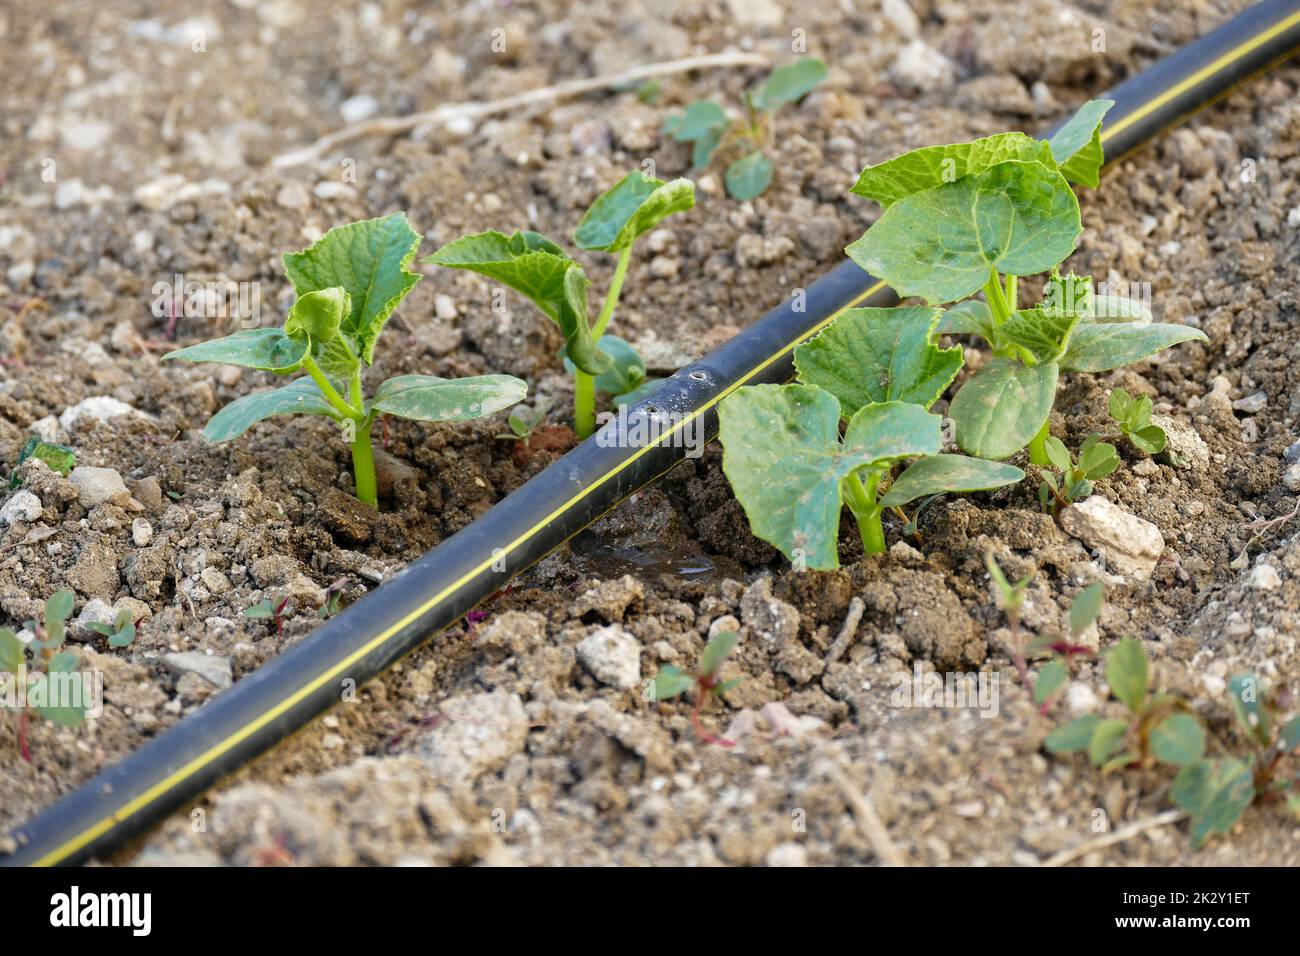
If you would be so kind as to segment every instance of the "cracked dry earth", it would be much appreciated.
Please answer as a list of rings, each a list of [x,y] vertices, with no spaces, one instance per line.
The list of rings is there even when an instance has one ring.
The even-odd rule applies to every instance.
[[[504,319],[474,276],[431,272],[386,330],[375,375],[515,373],[552,404],[548,440],[530,454],[496,438],[501,420],[452,427],[393,421],[380,462],[384,509],[376,516],[353,501],[346,450],[322,422],[275,419],[229,445],[204,445],[198,430],[219,405],[266,383],[256,372],[158,366],[168,319],[150,314],[153,284],[173,277],[258,282],[268,309],[288,303],[278,257],[344,221],[406,209],[429,249],[465,231],[523,226],[563,237],[593,196],[647,156],[667,175],[686,174],[690,157],[656,132],[665,113],[699,96],[734,102],[762,70],[728,70],[667,78],[653,104],[621,90],[470,125],[360,141],[314,164],[276,170],[267,161],[366,113],[399,114],[730,46],[782,59],[796,27],[832,68],[828,83],[779,118],[774,187],[751,204],[724,198],[717,169],[700,175],[697,211],[666,224],[634,261],[617,323],[660,372],[702,355],[834,263],[877,212],[846,191],[860,167],[922,144],[1041,126],[1240,10],[1242,2],[1020,2],[1013,18],[992,2],[796,6],[782,2],[530,3],[442,12],[412,3],[19,3],[0,13],[0,459],[8,469],[32,432],[72,445],[80,466],[113,470],[72,482],[30,463],[0,503],[0,622],[17,626],[59,587],[76,592],[76,650],[105,676],[105,715],[73,731],[34,722],[30,764],[18,756],[15,715],[0,715],[0,827],[20,823],[313,631],[326,586],[341,579],[345,605],[466,524],[568,449],[558,335],[515,301]],[[1114,168],[1082,201],[1086,228],[1073,269],[1150,285],[1156,317],[1196,324],[1211,338],[1118,373],[1066,378],[1051,428],[1072,446],[1105,426],[1106,393],[1116,385],[1154,399],[1172,452],[1152,460],[1130,450],[1087,509],[1058,525],[1038,511],[1032,486],[938,502],[924,512],[916,539],[887,524],[891,553],[865,561],[845,522],[839,572],[799,573],[749,532],[712,448],[618,508],[455,627],[109,860],[137,864],[645,863],[742,864],[1035,864],[1090,841],[1099,810],[1113,828],[1168,809],[1168,774],[1096,774],[1082,758],[1048,758],[1040,744],[1058,720],[1105,706],[1101,666],[1083,662],[1057,714],[1044,720],[1017,685],[983,561],[990,548],[1010,575],[1033,574],[1025,628],[1053,634],[1074,594],[1094,579],[1107,581],[1108,601],[1090,641],[1103,650],[1125,635],[1143,639],[1159,686],[1186,696],[1219,734],[1229,736],[1225,680],[1242,669],[1295,685],[1300,520],[1262,525],[1293,512],[1300,478],[1297,282],[1300,277],[1300,67],[1280,68]],[[1274,804],[1252,808],[1232,833],[1195,853],[1181,824],[1080,854],[1083,864],[1297,864],[1297,823]],[[722,677],[745,680],[702,712],[704,727],[737,740],[731,749],[703,743],[690,728],[690,701],[646,704],[640,684],[667,663],[690,668],[709,635],[730,627],[742,638]],[[997,712],[894,706],[893,688],[915,670],[978,671],[1000,679]],[[132,646],[113,650],[86,625],[113,608],[144,618]],[[241,612],[261,600],[289,598],[284,633]],[[183,343],[213,335],[219,321],[181,317],[174,332]],[[587,271],[602,288],[611,263],[591,260]],[[1086,40],[1100,27],[1109,40],[1101,55]]]

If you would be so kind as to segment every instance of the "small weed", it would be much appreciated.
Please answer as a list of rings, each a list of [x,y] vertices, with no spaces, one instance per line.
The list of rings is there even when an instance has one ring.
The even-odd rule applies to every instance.
[[[74,595],[70,590],[55,592],[45,603],[40,620],[27,620],[24,626],[35,635],[26,645],[10,628],[0,628],[0,685],[5,697],[17,697],[26,702],[21,711],[18,738],[20,754],[25,761],[31,763],[27,735],[30,715],[33,709],[44,718],[66,727],[76,727],[85,720],[86,706],[57,706],[50,698],[67,689],[69,677],[76,678],[77,654],[63,649],[66,636],[67,621],[73,611]]]
[[[129,611],[123,609],[116,616],[112,624],[97,621],[89,623],[90,628],[96,632],[106,637],[110,646],[119,648],[128,646],[134,641],[139,625],[143,618],[132,619]]]
[[[286,596],[277,604],[273,604],[270,598],[265,598],[260,602],[245,609],[241,614],[245,617],[251,619],[268,619],[273,620],[275,624],[277,637],[282,637],[284,622],[288,614],[287,609],[290,597]]]
[[[1039,501],[1045,511],[1057,516],[1062,508],[1088,497],[1093,492],[1093,482],[1112,474],[1119,465],[1119,458],[1114,446],[1100,440],[1100,436],[1092,435],[1082,443],[1077,461],[1061,440],[1053,436],[1047,437],[1044,443],[1045,454],[1052,470],[1040,469],[1041,481],[1038,492]]]
[[[1153,406],[1151,399],[1145,396],[1134,398],[1123,388],[1115,388],[1109,396],[1109,411],[1112,418],[1133,447],[1148,455],[1155,455],[1164,450],[1168,439],[1164,430],[1150,422]]]
[[[693,687],[697,690],[690,723],[697,735],[706,742],[725,747],[734,746],[734,741],[709,733],[700,723],[700,713],[703,703],[710,695],[720,697],[739,683],[741,678],[723,682],[717,680],[719,671],[737,644],[740,636],[734,632],[723,632],[708,642],[700,656],[698,671],[690,674],[672,666],[664,666],[649,685],[649,700],[666,701],[683,693]]]

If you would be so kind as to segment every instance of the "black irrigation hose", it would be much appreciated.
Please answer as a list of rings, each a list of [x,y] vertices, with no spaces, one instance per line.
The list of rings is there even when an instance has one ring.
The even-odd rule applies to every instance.
[[[426,636],[450,625],[509,580],[637,490],[681,462],[687,446],[716,434],[716,404],[741,385],[789,380],[793,348],[846,309],[863,303],[888,304],[894,296],[884,285],[847,260],[810,286],[802,298],[785,302],[703,360],[680,370],[635,408],[626,423],[615,422],[508,496],[504,501],[296,645],[12,833],[19,847],[0,863],[44,865],[78,863],[117,846],[276,743],[340,700],[346,689],[356,687],[422,643]],[[1300,44],[1300,0],[1267,0],[1107,93],[1115,101],[1102,136],[1112,163],[1253,76],[1286,59]],[[637,447],[607,439],[636,424],[664,426],[657,439]]]

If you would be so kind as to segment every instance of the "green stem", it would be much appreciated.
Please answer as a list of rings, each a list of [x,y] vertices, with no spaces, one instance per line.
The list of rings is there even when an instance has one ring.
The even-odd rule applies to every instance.
[[[1029,457],[1032,464],[1042,467],[1049,467],[1051,463],[1046,451],[1046,441],[1050,434],[1050,421],[1045,421],[1042,427],[1030,442],[1028,446]]]
[[[613,316],[629,266],[632,247],[631,244],[621,251],[612,279],[596,323],[592,328],[591,333],[593,341],[598,342]]]
[[[348,404],[329,381],[310,356],[306,356],[303,363],[303,367],[317,385],[322,394],[332,407],[342,416],[349,419],[358,420],[363,417],[361,411]]]
[[[885,553],[886,548],[881,516],[883,509],[875,501],[875,489],[880,477],[879,472],[868,475],[866,487],[855,473],[850,475],[841,481],[847,497],[847,504],[857,520],[865,554],[869,555]]]
[[[574,409],[575,433],[579,439],[586,439],[594,433],[595,423],[595,397],[594,378],[585,372],[575,369],[574,392]]]
[[[355,438],[350,444],[357,498],[362,502],[374,508],[378,509],[377,486],[371,438],[371,429],[374,419],[367,418],[357,423]]]
[[[988,304],[993,314],[995,325],[1000,325],[1010,317],[1010,311],[996,270],[992,270],[989,279],[985,284],[984,289]]]
[[[1005,293],[1006,303],[1010,311],[1014,313],[1017,308],[1017,277],[1011,274],[1007,274],[1005,282]]]

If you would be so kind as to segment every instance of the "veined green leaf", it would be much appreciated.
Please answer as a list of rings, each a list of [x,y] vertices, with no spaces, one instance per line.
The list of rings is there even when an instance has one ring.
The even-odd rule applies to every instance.
[[[1072,638],[1077,639],[1099,616],[1105,598],[1104,585],[1100,582],[1095,582],[1085,588],[1074,598],[1069,609],[1068,618]]]
[[[951,454],[936,454],[918,459],[903,471],[880,500],[881,504],[887,507],[901,506],[919,498],[949,492],[968,492],[988,490],[1017,482],[1026,477],[1020,468],[997,462]]]
[[[1191,835],[1193,847],[1199,849],[1213,833],[1226,834],[1255,799],[1253,776],[1247,764],[1234,758],[1196,760],[1182,768],[1169,791],[1171,799],[1191,815]]]
[[[517,231],[509,237],[494,230],[462,237],[440,248],[422,261],[448,267],[473,271],[508,286],[531,300],[557,323],[559,305],[565,298],[564,280],[566,272],[576,265],[559,246],[541,234],[529,231]]]
[[[885,208],[910,195],[983,172],[993,166],[1007,161],[1036,162],[1054,170],[1056,166],[1049,145],[1020,132],[1007,132],[964,143],[920,148],[863,170],[851,192],[879,202]]]
[[[828,71],[825,63],[817,57],[804,57],[796,61],[774,69],[754,97],[753,104],[758,109],[772,111],[785,104],[799,100],[824,80]]]
[[[1160,323],[1141,325],[1114,323],[1084,323],[1075,329],[1066,352],[1060,360],[1061,368],[1072,371],[1099,372],[1128,365],[1146,358],[1166,348],[1188,341],[1208,342],[1207,336],[1199,330],[1188,326]]]
[[[838,398],[844,415],[851,416],[864,405],[890,401],[910,402],[928,409],[952,382],[963,364],[962,347],[939,348],[932,341],[940,310],[932,307],[913,306],[896,308],[863,308],[847,310],[828,328],[795,350],[794,362],[803,382],[825,388]]]
[[[1100,99],[1090,101],[1082,106],[1075,114],[1049,141],[1053,157],[1067,179],[1072,182],[1092,188],[1097,188],[1099,180],[1099,170],[1104,160],[1100,132],[1104,116],[1114,104],[1113,100]]]
[[[1044,311],[1041,307],[1016,311],[998,330],[1001,335],[1028,354],[1034,364],[1056,361],[1065,351],[1075,327],[1080,320],[1078,314],[1061,314]]]
[[[307,335],[288,336],[282,328],[259,328],[238,331],[229,336],[204,342],[165,354],[163,360],[173,359],[196,363],[213,362],[282,373],[294,371],[300,366],[310,347]]]
[[[692,169],[701,170],[707,166],[722,140],[728,127],[724,126],[716,130],[710,131],[694,140],[692,148]]]
[[[367,402],[367,411],[381,412],[421,421],[466,421],[489,415],[518,403],[526,396],[527,384],[513,376],[497,374],[451,379],[412,374],[397,376],[382,383],[371,400]]]
[[[725,129],[730,123],[725,110],[715,102],[707,100],[699,100],[689,104],[681,114],[671,115],[664,120],[661,131],[679,142],[689,142],[698,140],[712,133],[716,134]]]
[[[1092,299],[1091,309],[1085,317],[1087,321],[1104,323],[1111,322],[1130,322],[1136,324],[1149,324],[1154,319],[1151,311],[1141,302],[1124,297],[1106,294],[1095,294]]]
[[[994,324],[988,304],[980,300],[970,299],[952,306],[942,313],[935,331],[940,334],[969,334],[978,335],[991,343],[994,333]]]
[[[1013,360],[996,359],[980,369],[962,386],[951,402],[949,414],[955,423],[955,438],[959,446],[970,455],[996,460],[1006,458],[1020,450],[1036,435],[1048,418],[1054,401],[1059,370],[1057,364],[1049,362],[1029,367]]]
[[[286,334],[291,336],[301,333],[309,335],[315,343],[324,343],[337,336],[344,318],[351,314],[350,296],[346,289],[339,286],[307,293],[298,297],[291,307],[283,327]]]
[[[916,295],[935,305],[957,301],[979,291],[993,272],[1022,276],[1048,271],[1072,252],[1082,228],[1077,200],[1061,173],[1039,163],[1010,161],[992,166],[980,173],[909,195],[895,201],[863,236],[845,249],[848,255],[864,269],[888,282],[903,297]]]
[[[594,201],[581,220],[574,234],[574,242],[583,249],[618,253],[670,215],[690,209],[694,204],[694,185],[690,180],[681,178],[668,182],[647,176],[639,171],[633,171]]]
[[[842,504],[840,479],[864,467],[881,467],[897,459],[938,453],[942,446],[941,419],[916,406],[896,402],[864,407],[851,418],[842,445],[839,440],[840,404],[832,394],[820,388],[800,385],[742,387],[719,406],[720,438],[724,447],[723,467],[755,535],[772,544],[793,560],[800,555],[809,568],[825,570],[837,567],[836,541]]]
[[[1134,713],[1139,711],[1145,698],[1148,686],[1148,664],[1145,651],[1140,641],[1129,637],[1120,641],[1109,653],[1106,664],[1106,677],[1112,693]]]
[[[559,305],[558,322],[565,339],[565,354],[576,367],[589,374],[600,376],[612,366],[612,358],[597,347],[592,337],[588,320],[587,291],[589,282],[582,268],[576,264],[564,274],[564,299]]]
[[[204,437],[210,442],[224,442],[236,438],[257,422],[273,416],[303,413],[338,418],[338,414],[328,403],[311,378],[301,378],[283,387],[254,393],[241,397],[218,411],[208,422],[204,429]]]
[[[757,150],[731,163],[725,171],[724,180],[728,194],[740,201],[745,201],[755,198],[763,193],[771,182],[774,170],[773,162],[762,151]]]
[[[408,269],[421,242],[421,236],[411,228],[403,213],[362,221],[333,228],[305,251],[283,255],[285,267],[298,295],[342,286],[350,294],[350,313],[342,321],[341,332],[355,340],[358,354],[368,365],[372,362],[375,343],[385,323],[397,306],[423,276]]]

